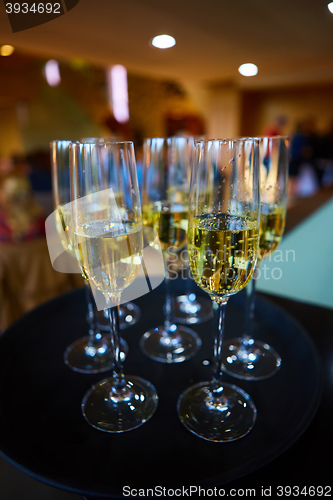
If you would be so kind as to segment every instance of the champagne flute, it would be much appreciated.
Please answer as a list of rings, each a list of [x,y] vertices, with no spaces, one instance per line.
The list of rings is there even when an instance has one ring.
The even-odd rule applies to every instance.
[[[189,431],[206,440],[220,442],[236,440],[247,434],[252,428],[256,419],[256,408],[249,395],[239,387],[224,382],[222,378],[222,352],[226,305],[229,297],[243,289],[251,279],[256,263],[258,251],[260,207],[259,184],[259,147],[258,140],[225,139],[200,141],[196,142],[190,189],[188,243],[191,273],[197,285],[208,293],[213,301],[214,317],[214,354],[211,381],[198,383],[190,387],[180,395],[177,405],[177,409],[180,420]]]
[[[88,281],[84,278],[86,300],[88,309],[86,317],[88,325],[88,335],[78,339],[66,348],[64,355],[64,360],[66,365],[73,370],[82,373],[97,373],[106,371],[112,369],[113,359],[112,346],[110,340],[110,335],[101,334],[96,314],[97,312],[94,301],[92,297]],[[51,157],[52,177],[53,199],[54,203],[56,228],[61,241],[62,246],[69,255],[76,259],[74,245],[74,241],[71,220],[70,191],[70,161],[69,152],[71,141],[63,141],[51,141]],[[129,349],[125,341],[124,341],[121,348],[121,355],[124,360]]]
[[[87,422],[94,427],[105,432],[116,433],[128,431],[142,425],[154,414],[158,401],[156,390],[151,383],[137,376],[124,375],[120,354],[119,317],[118,312],[122,291],[134,281],[140,270],[143,249],[142,216],[133,145],[133,142],[106,142],[90,144],[76,143],[71,145],[71,178],[72,220],[75,242],[76,256],[84,273],[93,287],[103,295],[105,301],[110,305],[109,316],[114,357],[113,362],[113,375],[92,386],[85,395],[82,402],[82,412]]]
[[[263,260],[269,257],[277,248],[282,238],[285,226],[287,199],[289,144],[289,138],[278,136],[274,137],[260,137],[260,174],[261,208],[260,231],[258,260],[253,280],[247,290],[245,332],[242,337],[231,339],[225,342],[223,356],[224,362],[223,367],[225,372],[240,379],[253,380],[260,380],[268,378],[275,374],[281,367],[281,358],[278,352],[270,345],[254,338],[255,286],[257,275],[261,271],[259,267]]]
[[[166,363],[172,363],[183,362],[196,354],[201,345],[201,339],[194,331],[184,326],[176,325],[173,320],[172,298],[169,288],[173,262],[176,260],[178,252],[185,247],[187,240],[188,193],[189,189],[191,144],[189,138],[180,137],[172,138],[156,138],[148,139],[144,142],[143,175],[143,212],[144,224],[157,230],[161,245],[165,266],[166,299],[165,304],[165,318],[164,325],[153,328],[144,334],[140,341],[140,347],[145,354],[152,359]]]
[[[119,326],[121,330],[122,330],[137,323],[141,317],[141,310],[135,303],[131,302],[127,302],[119,306]],[[96,317],[100,331],[105,332],[109,332],[110,327],[108,317],[108,311],[107,309],[104,311],[95,311]],[[79,142],[86,143],[94,143],[113,142],[117,141],[116,136],[108,138],[82,138]]]
[[[213,313],[211,299],[199,296],[192,290],[192,278],[190,273],[187,247],[181,253],[182,268],[181,272],[183,280],[185,274],[185,294],[178,296],[176,296],[173,305],[173,310],[175,321],[179,323],[191,325],[201,323],[209,320],[213,318]],[[188,137],[188,140],[191,147],[190,150],[190,164],[192,164],[194,151],[194,137]],[[196,139],[204,139],[204,137],[199,137]]]

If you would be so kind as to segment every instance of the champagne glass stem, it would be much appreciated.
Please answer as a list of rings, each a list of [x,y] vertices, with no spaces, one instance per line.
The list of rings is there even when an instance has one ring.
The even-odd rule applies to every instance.
[[[108,310],[111,332],[111,342],[113,350],[114,355],[113,368],[113,377],[116,382],[114,388],[117,391],[121,390],[125,384],[125,380],[123,368],[120,355],[121,352],[120,347],[119,322],[119,304],[118,306],[113,307]]]
[[[95,332],[94,314],[93,307],[90,292],[89,285],[86,281],[84,281],[85,287],[85,291],[87,307],[88,310],[86,318],[89,328],[89,336],[90,334],[92,341],[96,333]]]
[[[255,303],[255,292],[256,272],[258,268],[258,264],[254,272],[253,277],[247,287],[246,311],[245,328],[245,333],[242,338],[242,342],[244,346],[247,346],[249,341],[252,339],[254,323]]]
[[[225,321],[225,311],[227,303],[227,300],[223,300],[218,302],[216,301],[213,302],[214,317],[214,345],[213,368],[212,379],[213,383],[214,391],[219,388],[219,382],[221,378],[222,374],[222,348],[224,331]]]
[[[255,281],[253,278],[248,285],[247,297],[246,304],[246,315],[245,334],[242,338],[243,345],[247,345],[249,340],[252,338],[253,330],[254,315],[255,305]]]
[[[166,258],[165,263],[165,285],[166,289],[165,308],[165,313],[164,328],[167,333],[168,331],[169,333],[172,322],[172,299],[170,291],[170,281],[169,262]]]
[[[249,333],[252,333],[254,317],[255,305],[255,279],[251,279],[250,284],[251,288],[250,289],[248,310],[249,322],[250,324]]]
[[[97,348],[103,344],[102,337],[100,332],[99,325],[97,320],[96,305],[91,292],[90,285],[84,280],[85,285],[85,289],[86,299],[88,311],[86,318],[88,323],[89,329],[89,340],[88,342],[89,346]]]

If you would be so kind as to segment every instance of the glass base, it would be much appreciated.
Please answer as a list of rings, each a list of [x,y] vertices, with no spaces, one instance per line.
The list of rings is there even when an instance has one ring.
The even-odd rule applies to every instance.
[[[217,387],[211,382],[202,382],[191,387],[182,393],[178,400],[177,407],[178,415],[183,425],[191,432],[197,436],[209,441],[220,442],[225,442],[237,440],[246,435],[253,427],[256,420],[257,410],[252,400],[248,394],[237,386],[224,383],[213,393],[213,388]]]
[[[82,373],[98,373],[110,370],[113,364],[113,352],[111,344],[110,335],[102,335],[98,345],[95,347],[91,341],[91,337],[89,336],[82,337],[66,348],[64,355],[64,361],[67,366],[73,370]],[[121,347],[121,351],[120,355],[121,361],[124,361],[128,352],[128,346],[126,341],[120,338]]]
[[[171,327],[171,331],[167,332],[162,326],[150,330],[143,335],[140,340],[140,347],[144,354],[153,360],[165,363],[177,363],[182,362],[194,356],[200,348],[202,343],[200,337],[192,330],[186,327],[173,324]]]
[[[95,428],[102,431],[112,433],[120,433],[132,430],[142,425],[152,417],[158,405],[158,396],[155,387],[149,382],[137,376],[125,376],[125,384],[123,389],[119,390],[115,390],[115,380],[113,377],[107,378],[92,386],[89,391],[85,394],[81,404],[81,409],[84,417],[89,424]]]
[[[277,352],[270,346],[266,343],[257,340],[251,339],[244,344],[242,338],[237,338],[224,341],[223,348],[223,371],[237,378],[247,380],[260,380],[268,378],[274,375],[280,369],[281,363],[281,358]]]
[[[204,322],[209,320],[213,318],[212,300],[201,297],[198,297],[194,292],[189,294],[175,297],[173,305],[173,313],[175,318],[177,322],[184,324],[195,324]]]
[[[131,302],[119,305],[119,326],[120,330],[122,330],[137,323],[141,317],[141,311],[139,307],[135,304]],[[108,315],[103,312],[105,311],[97,311],[97,319],[101,331],[109,331],[110,326],[109,325]]]

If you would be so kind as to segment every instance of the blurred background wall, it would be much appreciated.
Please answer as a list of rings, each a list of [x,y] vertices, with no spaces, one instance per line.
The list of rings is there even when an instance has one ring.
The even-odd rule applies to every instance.
[[[191,82],[167,81],[128,73],[129,122],[120,125],[114,118],[109,104],[106,72],[106,68],[88,65],[82,61],[59,62],[61,83],[53,87],[48,84],[43,73],[46,60],[25,55],[16,52],[10,57],[0,59],[0,157],[29,153],[39,150],[47,150],[50,140],[70,138],[76,140],[85,137],[118,135],[139,142],[145,137],[172,135],[176,133],[206,134],[210,137],[232,137],[240,135],[262,135],[271,127],[278,127],[281,133],[292,135],[301,121],[311,117],[320,133],[329,128],[333,118],[333,84],[307,85],[293,87],[249,90],[240,88],[232,83],[205,85]]]

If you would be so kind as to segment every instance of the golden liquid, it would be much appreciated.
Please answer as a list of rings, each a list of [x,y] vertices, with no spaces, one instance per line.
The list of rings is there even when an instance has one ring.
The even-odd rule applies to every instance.
[[[163,204],[159,203],[150,204],[143,207],[143,219],[146,226],[152,227],[157,231],[161,244],[161,248],[164,253],[181,249],[186,245],[187,239],[188,215],[188,207],[180,204]]]
[[[142,247],[142,236],[141,225],[136,224],[128,221],[118,222],[114,222],[106,220],[102,221],[98,220],[91,223],[86,223],[79,227],[75,234],[77,258],[84,274],[88,277],[89,282],[99,290],[106,295],[116,295],[133,282],[139,271],[141,263]]]
[[[71,219],[72,215],[71,213],[71,209],[67,207],[64,208],[58,205],[55,215],[56,223],[56,228],[59,236],[61,240],[61,243],[65,251],[74,257],[75,257],[74,246],[74,236],[71,225]]]
[[[286,209],[283,207],[277,207],[273,205],[263,204],[261,209],[260,226],[259,249],[259,261],[267,257],[276,250],[280,242],[284,232],[286,216]]]
[[[190,267],[192,275],[197,285],[211,295],[213,299],[217,300],[223,297],[232,295],[243,289],[252,277],[258,254],[258,244],[259,236],[257,220],[249,220],[244,217],[235,216],[224,214],[208,214],[190,219],[188,235],[188,246]]]

